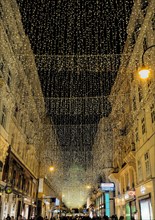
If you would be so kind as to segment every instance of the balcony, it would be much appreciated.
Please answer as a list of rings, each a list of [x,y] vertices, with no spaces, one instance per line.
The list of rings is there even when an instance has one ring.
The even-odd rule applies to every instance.
[[[136,153],[135,149],[135,145],[133,142],[127,150],[124,158],[124,162],[129,163],[133,163],[131,162],[135,163],[135,153]]]

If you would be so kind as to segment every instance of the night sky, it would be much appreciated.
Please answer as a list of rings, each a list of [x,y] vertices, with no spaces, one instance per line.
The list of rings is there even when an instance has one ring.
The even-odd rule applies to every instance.
[[[26,34],[29,36],[30,42],[34,53],[36,57],[36,62],[46,103],[47,112],[52,118],[56,126],[59,140],[63,149],[79,147],[79,151],[85,146],[89,149],[91,149],[96,132],[98,123],[101,117],[105,117],[109,114],[111,107],[107,99],[116,76],[119,65],[120,58],[126,38],[126,29],[133,4],[132,0],[64,0],[18,0],[22,16],[22,19]]]

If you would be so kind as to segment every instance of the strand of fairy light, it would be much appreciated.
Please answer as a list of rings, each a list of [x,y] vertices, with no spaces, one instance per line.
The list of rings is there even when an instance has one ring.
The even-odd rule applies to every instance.
[[[54,88],[51,86],[54,80],[58,82],[62,69],[66,68],[66,71],[70,70],[72,76],[86,70],[93,72],[100,75],[105,73],[109,74],[110,81],[106,80],[106,86],[109,86],[115,75],[110,76],[111,70],[116,71],[119,64],[119,60],[120,56],[114,56],[109,58],[107,54],[103,59],[102,54],[106,54],[110,48],[112,55],[112,53],[116,54],[118,46],[120,47],[122,42],[115,41],[118,37],[116,35],[123,36],[123,22],[127,22],[127,15],[122,21],[121,19],[119,25],[122,26],[118,34],[116,28],[117,24],[117,20],[122,12],[122,8],[120,10],[117,3],[122,1],[96,1],[92,4],[90,0],[78,0],[74,1],[70,0],[58,0],[53,1],[46,1],[46,6],[42,5],[43,7],[39,8],[39,4],[34,1],[35,7],[31,8],[31,5],[27,2],[25,6],[29,8],[29,16],[25,13],[25,19],[30,16],[35,17],[37,12],[39,17],[35,20],[36,23],[27,24],[27,30],[31,29],[33,33],[31,36],[31,43],[35,42],[39,45],[37,47],[33,45],[34,52],[37,56],[37,64],[41,80],[47,77],[49,81],[42,81],[43,85],[43,91],[45,96],[49,98],[44,100],[52,102],[54,99],[59,107],[59,99],[51,98],[54,94]],[[75,189],[71,191],[72,186],[69,183],[69,178],[65,184],[69,186],[67,189],[68,197],[65,201],[69,206],[68,201],[69,199],[74,206],[77,204],[73,197],[77,198],[79,195]],[[110,5],[115,2],[115,7],[113,7],[111,11],[118,10],[116,14],[112,13],[115,18],[116,25],[113,23],[110,27],[110,20],[112,17],[108,14]],[[55,176],[51,180],[58,190],[61,189],[61,181],[58,181]],[[72,115],[72,104],[71,106],[72,99],[78,100],[78,98],[70,97],[70,99],[65,99],[66,102],[69,101],[69,114]],[[88,98],[86,96],[82,98],[93,104],[94,98]],[[88,81],[83,89],[87,93],[89,89],[89,83]],[[124,6],[128,12],[129,5],[129,1],[125,1]],[[77,183],[76,175],[73,175],[72,185]],[[67,129],[67,125],[63,125],[61,128],[64,134]],[[69,80],[69,76],[64,71],[65,80]],[[68,161],[72,158],[72,150],[69,153]],[[56,114],[59,114],[63,111],[56,108]],[[45,60],[40,56],[40,52],[45,54]],[[44,14],[48,14],[49,11],[51,15],[50,19],[47,15],[45,19]],[[111,34],[115,35],[115,40],[111,41]],[[89,178],[87,177],[93,184],[92,175],[91,173]],[[45,31],[47,38],[43,39],[43,31]],[[51,54],[51,59],[49,63],[49,60],[48,54]],[[92,83],[95,83],[95,78],[92,78]],[[73,88],[71,88],[71,97],[73,94]],[[49,140],[49,145],[51,145],[52,140]],[[100,83],[100,91],[103,85]],[[35,30],[35,25],[40,28],[36,29]],[[111,29],[116,30],[111,33]],[[91,92],[95,88],[91,87]],[[71,57],[65,57],[71,54]],[[57,78],[53,76],[57,74]],[[68,174],[72,174],[71,170]],[[101,30],[103,25],[105,27]],[[75,51],[78,55],[76,57]],[[94,56],[98,54],[101,56]],[[68,163],[63,162],[64,165]],[[44,68],[47,71],[43,71]],[[72,125],[69,125],[72,129]],[[76,84],[80,82],[77,81]],[[62,103],[63,98],[61,98]],[[75,130],[77,129],[75,125]]]

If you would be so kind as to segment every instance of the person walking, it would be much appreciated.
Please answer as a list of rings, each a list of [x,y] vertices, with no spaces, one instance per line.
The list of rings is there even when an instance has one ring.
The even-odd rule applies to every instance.
[[[11,218],[9,214],[7,214],[6,220],[11,220]]]

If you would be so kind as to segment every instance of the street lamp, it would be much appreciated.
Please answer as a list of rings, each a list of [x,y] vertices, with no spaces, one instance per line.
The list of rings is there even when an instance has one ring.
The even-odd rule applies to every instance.
[[[143,79],[147,79],[149,76],[151,72],[151,69],[145,66],[144,60],[144,56],[146,52],[147,51],[152,48],[155,47],[155,45],[153,45],[149,46],[147,49],[146,47],[146,51],[145,49],[142,55],[142,66],[139,70],[138,72],[141,78]]]
[[[52,173],[54,171],[54,167],[52,163],[51,166],[50,165],[49,169]]]

